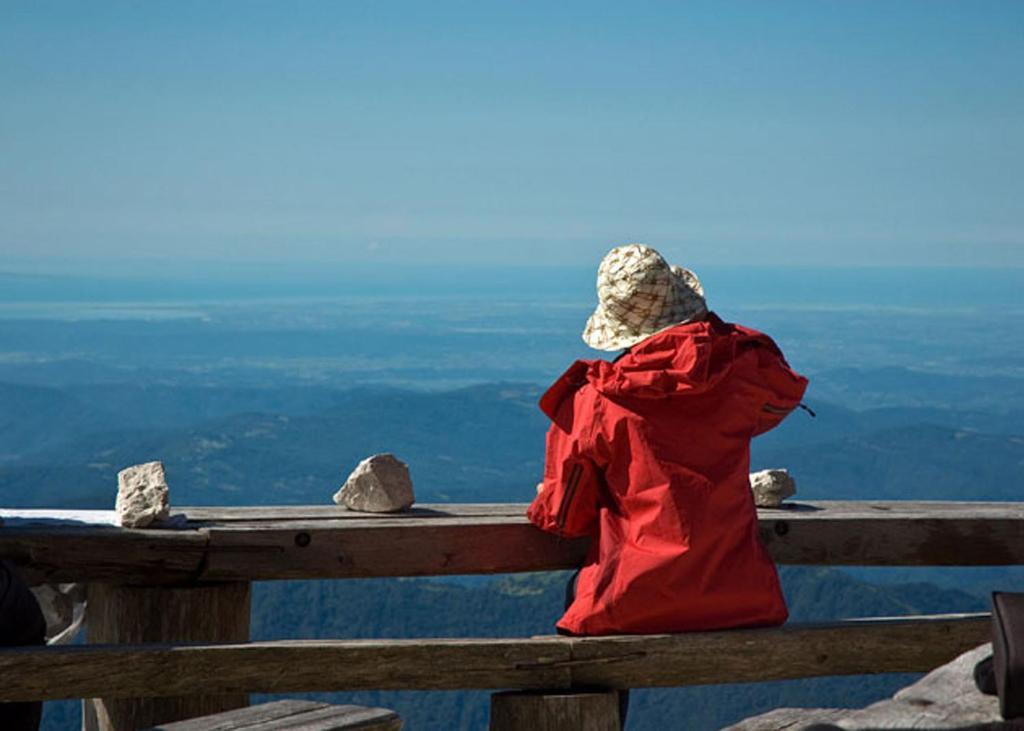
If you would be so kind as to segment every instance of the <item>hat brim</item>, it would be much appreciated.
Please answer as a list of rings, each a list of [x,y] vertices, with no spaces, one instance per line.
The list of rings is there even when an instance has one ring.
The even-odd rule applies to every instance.
[[[611,316],[600,303],[588,319],[581,338],[588,346],[597,350],[610,351],[628,348],[648,337],[649,333],[629,333],[624,330],[624,325],[618,320]]]

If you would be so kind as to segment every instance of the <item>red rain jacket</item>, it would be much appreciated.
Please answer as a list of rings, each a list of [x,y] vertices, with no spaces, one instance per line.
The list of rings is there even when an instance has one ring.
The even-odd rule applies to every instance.
[[[594,537],[577,581],[576,598],[556,626],[573,634],[651,633],[781,624],[788,616],[775,567],[759,539],[756,512],[749,483],[749,445],[752,437],[774,427],[800,402],[808,381],[790,369],[777,345],[763,333],[724,322],[711,313],[706,321],[675,326],[644,340],[617,361],[577,361],[544,393],[539,406],[553,421],[548,433],[543,489],[529,507],[528,517],[538,528],[561,535]]]

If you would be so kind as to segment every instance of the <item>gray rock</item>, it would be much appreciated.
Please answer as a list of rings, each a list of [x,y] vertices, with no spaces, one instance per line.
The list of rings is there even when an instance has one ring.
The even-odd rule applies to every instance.
[[[784,499],[796,494],[796,486],[795,482],[786,469],[769,469],[749,474],[750,480],[755,502],[758,507],[778,507]]]
[[[118,493],[116,501],[116,508],[121,526],[128,528],[142,528],[169,517],[170,511],[168,486],[166,482],[163,464],[159,460],[126,468],[118,473]]]
[[[406,464],[391,454],[386,453],[374,455],[363,460],[350,475],[345,483],[334,496],[334,502],[356,511],[373,512],[395,512],[410,507],[415,501],[411,478]]]

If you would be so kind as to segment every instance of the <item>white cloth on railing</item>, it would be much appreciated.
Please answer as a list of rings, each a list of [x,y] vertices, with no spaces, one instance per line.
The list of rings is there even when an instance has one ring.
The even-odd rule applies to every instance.
[[[0,519],[5,524],[14,526],[39,523],[46,524],[62,523],[92,525],[108,525],[119,526],[116,510],[75,510],[53,509],[0,509]]]
[[[108,526],[121,527],[117,512],[113,510],[76,510],[54,509],[0,509],[0,525],[18,526],[39,525],[55,525]],[[181,512],[150,524],[146,529],[181,529],[187,527],[187,517]]]

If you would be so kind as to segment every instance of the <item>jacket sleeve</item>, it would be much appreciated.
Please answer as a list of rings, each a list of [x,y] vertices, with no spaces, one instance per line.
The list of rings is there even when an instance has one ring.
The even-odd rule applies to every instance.
[[[791,369],[780,350],[771,339],[765,337],[763,342],[757,345],[752,354],[756,359],[755,381],[757,397],[754,405],[756,409],[754,435],[759,435],[775,427],[792,411],[799,405],[807,387],[808,380]]]
[[[590,413],[574,413],[574,403],[582,400],[571,396],[560,403],[557,416],[547,433],[543,488],[530,505],[527,516],[531,522],[543,530],[567,537],[578,537],[591,534],[596,526],[599,499],[600,471],[594,460],[592,437],[594,415]]]

